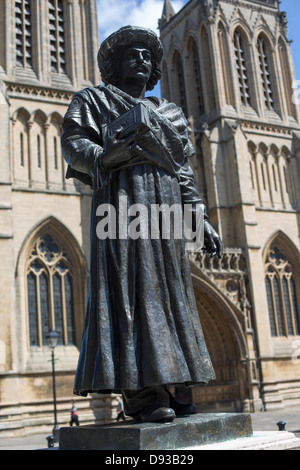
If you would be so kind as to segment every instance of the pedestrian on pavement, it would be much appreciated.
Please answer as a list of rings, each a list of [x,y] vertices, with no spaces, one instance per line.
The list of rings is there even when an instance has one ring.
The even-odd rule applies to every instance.
[[[121,397],[117,397],[118,404],[117,407],[117,420],[118,422],[121,418],[124,422],[125,421],[125,417],[123,401]]]
[[[71,415],[70,426],[74,426],[73,425],[75,422],[76,426],[79,426],[79,420],[77,406],[75,400],[72,399],[71,402],[72,407],[71,407],[70,411]]]

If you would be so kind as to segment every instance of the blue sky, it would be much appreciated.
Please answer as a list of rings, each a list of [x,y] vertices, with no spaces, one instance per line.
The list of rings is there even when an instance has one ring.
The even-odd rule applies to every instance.
[[[289,25],[289,39],[294,41],[291,45],[295,64],[296,78],[300,81],[300,23],[299,25],[300,19],[300,0],[281,0],[281,6],[280,4],[281,11],[286,11],[288,19]]]
[[[100,41],[104,39],[111,33],[120,27],[129,24],[148,27],[158,32],[158,20],[161,16],[164,0],[97,0],[98,8],[98,17]],[[292,47],[296,73],[296,78],[300,81],[300,0],[281,0],[280,11],[286,11],[289,24],[289,39],[293,40]],[[172,5],[177,13],[189,0],[173,0]]]

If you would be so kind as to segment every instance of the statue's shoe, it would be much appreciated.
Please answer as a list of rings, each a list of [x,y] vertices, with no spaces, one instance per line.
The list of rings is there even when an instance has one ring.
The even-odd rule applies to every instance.
[[[178,402],[173,396],[171,397],[170,398],[170,406],[174,411],[177,417],[181,417],[186,416],[193,414],[196,414],[196,408],[195,404],[191,403],[184,403]]]
[[[166,407],[160,407],[157,405],[150,405],[144,409],[134,417],[135,422],[163,422],[161,423],[172,422],[176,417],[176,415],[173,409]]]

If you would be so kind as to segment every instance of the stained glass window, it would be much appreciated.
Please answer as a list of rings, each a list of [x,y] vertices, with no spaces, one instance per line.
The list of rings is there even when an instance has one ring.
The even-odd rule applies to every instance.
[[[297,298],[297,294],[295,286],[295,271],[283,252],[276,245],[272,245],[268,252],[265,267],[265,282],[267,297],[271,334],[273,336],[292,336],[300,334],[299,323],[299,314]]]
[[[63,310],[62,287],[62,282],[61,277],[57,271],[53,277],[53,295],[54,305],[55,325],[55,329],[56,331],[59,335],[58,344],[63,344]]]
[[[272,294],[271,283],[271,279],[267,277],[266,276],[265,282],[267,295],[267,299],[269,312],[270,325],[271,331],[271,335],[273,336],[277,336],[276,331],[276,325],[274,309],[273,304]]]
[[[38,338],[38,326],[37,303],[37,294],[36,281],[36,277],[31,271],[27,277],[28,302],[28,308],[29,326],[30,346],[38,346],[39,343]]]
[[[46,337],[51,329],[55,329],[59,336],[58,344],[63,345],[75,344],[74,290],[73,289],[72,266],[59,242],[55,240],[48,233],[46,235],[37,239],[34,245],[28,265],[27,272],[27,293],[29,325],[29,341],[31,347],[47,345],[47,341]]]
[[[66,305],[67,327],[67,332],[68,340],[69,344],[75,344],[74,327],[74,316],[73,293],[73,285],[72,278],[68,273],[65,278],[65,297]]]

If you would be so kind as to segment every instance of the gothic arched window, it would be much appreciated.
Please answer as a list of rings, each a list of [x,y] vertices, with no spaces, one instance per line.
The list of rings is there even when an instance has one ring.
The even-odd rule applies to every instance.
[[[236,30],[234,34],[234,45],[236,65],[236,69],[237,71],[239,84],[241,101],[245,106],[250,105],[249,80],[247,68],[246,63],[246,56],[244,42],[244,38],[242,34],[239,30]]]
[[[64,28],[64,13],[63,4],[62,0],[48,0],[49,16],[50,42],[51,70],[52,72],[61,73],[66,73],[65,41]]]
[[[175,72],[175,78],[177,87],[177,97],[179,106],[181,107],[185,115],[186,115],[187,111],[186,100],[184,76],[184,72],[182,60],[180,55],[178,51],[176,51],[174,55],[174,59],[173,60]]]
[[[284,90],[284,94],[287,112],[289,116],[296,117],[295,112],[295,107],[293,103],[291,90],[292,88],[292,80],[291,76],[287,49],[281,37],[278,44],[278,48],[280,64],[280,70],[282,77]]]
[[[228,49],[226,39],[226,34],[225,29],[221,21],[218,26],[218,32],[217,30],[219,49],[220,55],[220,59],[222,71],[222,75],[226,104],[234,105],[232,85],[232,82],[230,74],[230,62],[228,53]]]
[[[210,50],[210,44],[208,34],[204,26],[203,26],[201,31],[200,42],[201,46],[200,51],[201,52],[200,61],[203,72],[203,83],[202,83],[204,95],[205,108],[205,112],[211,112],[216,106],[215,94],[213,73]]]
[[[169,102],[170,100],[170,88],[169,83],[168,70],[166,62],[163,62],[161,69],[162,71],[162,78],[161,82],[162,92],[162,96],[168,100]]]
[[[32,19],[31,4],[31,0],[15,0],[15,29],[16,51],[16,65],[19,67],[28,68],[32,68]]]
[[[76,280],[74,269],[61,244],[51,236],[46,234],[37,238],[33,246],[27,266],[27,296],[29,333],[30,347],[47,345],[46,337],[50,329],[54,329],[59,335],[59,344],[66,346],[76,344],[75,317],[75,297]]]
[[[268,251],[265,266],[265,281],[271,332],[272,337],[285,336],[289,336],[300,335],[300,323],[296,285],[295,273],[292,266],[282,250],[273,242]]]
[[[270,58],[269,48],[264,36],[260,35],[257,42],[259,63],[260,67],[261,80],[263,91],[265,104],[268,109],[273,109],[274,105],[273,93],[271,81]]]
[[[194,39],[190,37],[188,44],[188,73],[191,78],[190,83],[190,92],[189,107],[191,111],[195,118],[199,117],[201,115],[205,112],[204,107],[202,86],[200,72],[199,55],[198,48]]]

